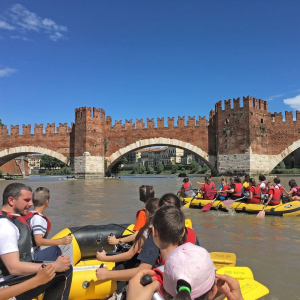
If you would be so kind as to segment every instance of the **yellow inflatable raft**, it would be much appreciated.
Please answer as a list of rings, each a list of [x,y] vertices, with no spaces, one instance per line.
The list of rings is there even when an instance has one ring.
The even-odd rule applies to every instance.
[[[293,202],[282,203],[282,201],[279,205],[273,206],[267,206],[265,210],[265,215],[280,216],[300,216],[300,201],[291,201]],[[233,203],[230,207],[234,209],[237,212],[241,212],[251,214],[257,214],[263,209],[264,205],[262,204],[250,204],[246,203],[242,200]],[[200,198],[198,194],[197,197],[189,197],[181,198],[182,202],[185,207],[194,208],[203,208],[207,204],[212,202],[212,200],[206,200],[201,197]],[[228,210],[223,203],[223,201],[217,200],[212,205],[211,209],[215,209],[221,210],[227,212]]]
[[[114,246],[108,245],[107,238],[111,233],[118,238],[132,234],[133,224],[110,224],[108,225],[91,225],[80,227],[74,227],[66,228],[51,238],[55,239],[60,238],[72,233],[73,239],[72,243],[73,249],[73,277],[69,299],[71,300],[104,299],[110,296],[116,289],[116,282],[111,280],[105,281],[98,281],[96,275],[96,271],[102,263],[95,259],[96,252],[103,247],[106,252],[113,251]],[[244,296],[250,295],[244,299],[257,299],[269,293],[266,287],[254,280],[253,275],[250,269],[246,267],[235,267],[236,261],[235,253],[212,252],[211,257],[219,273],[231,275],[240,281],[240,285]],[[113,269],[116,264],[109,262],[103,262],[109,270]],[[192,221],[187,218],[186,223],[186,227],[192,227]]]

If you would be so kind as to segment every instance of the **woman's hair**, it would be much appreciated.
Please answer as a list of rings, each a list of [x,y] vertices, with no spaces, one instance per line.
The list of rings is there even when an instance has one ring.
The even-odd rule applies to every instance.
[[[133,245],[137,244],[139,249],[142,247],[142,243],[144,243],[145,239],[145,238],[144,234],[146,230],[148,230],[152,223],[152,218],[154,213],[158,207],[159,198],[152,198],[147,201],[145,208],[149,213],[149,217],[146,223],[139,231],[135,238]]]
[[[222,177],[221,182],[224,181],[227,185],[227,178],[223,178]]]
[[[185,217],[183,212],[179,208],[172,205],[165,205],[156,210],[153,216],[152,223],[153,226],[157,232],[160,240],[163,242],[168,243],[174,245],[178,245],[182,243],[182,239],[185,234],[186,229],[185,228]]]
[[[182,206],[182,203],[178,196],[172,193],[169,193],[165,194],[160,198],[158,206],[161,207],[167,205],[173,205],[179,208]]]
[[[208,184],[212,183],[211,182],[211,176],[207,176],[206,178],[205,176],[205,182]]]
[[[266,179],[267,178],[263,175],[259,175],[259,180],[261,181],[265,181]]]
[[[274,177],[274,179],[273,180],[275,184],[280,184],[281,181],[279,177]]]
[[[288,184],[289,184],[289,185],[292,189],[293,187],[297,187],[297,184],[295,180],[293,179],[291,179]]]
[[[186,176],[183,180],[184,184],[185,183],[189,182],[189,178],[187,177]]]
[[[143,202],[147,202],[149,199],[154,197],[154,190],[153,186],[145,185],[143,185],[139,187],[139,196],[141,201]]]
[[[244,180],[244,182],[248,182],[249,184],[250,176],[249,175],[245,175]]]
[[[256,183],[254,178],[250,178],[249,181],[249,183],[253,186],[257,185],[256,184]]]
[[[186,290],[183,290],[179,291],[173,299],[174,300],[192,300],[190,296],[190,293]],[[211,291],[209,291],[207,292],[203,295],[194,299],[195,300],[208,300],[209,298],[208,299],[209,293]],[[168,298],[171,299],[173,298]]]

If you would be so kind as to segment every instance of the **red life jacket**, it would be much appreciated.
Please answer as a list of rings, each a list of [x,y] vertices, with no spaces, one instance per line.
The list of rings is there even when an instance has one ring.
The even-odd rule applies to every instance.
[[[50,231],[51,227],[51,223],[49,219],[45,216],[37,212],[35,212],[30,211],[27,215],[23,217],[25,221],[26,221],[30,228],[30,222],[34,215],[38,215],[42,217],[46,220],[47,224],[47,229],[45,235],[44,234],[43,238],[47,238],[48,235]],[[33,246],[35,247],[37,246],[34,238],[33,231],[34,230],[31,230],[32,240]]]
[[[227,192],[221,192],[224,191],[231,189],[230,188],[230,186],[228,185],[223,185],[222,190],[222,191],[218,194],[221,196],[227,197],[225,196],[227,196]]]
[[[300,196],[300,187],[298,186],[296,187],[297,191],[296,193],[294,190],[292,196]]]
[[[271,187],[269,191],[271,191],[272,195],[272,199],[270,200],[269,205],[276,205],[280,204],[281,194],[280,189],[272,188]]]
[[[204,186],[204,191],[203,189],[204,195],[204,199],[209,200],[213,199],[216,193],[216,188],[214,182],[212,182],[209,184],[205,183]]]
[[[235,188],[233,194],[232,192],[232,196],[237,197],[241,197],[242,195],[242,187],[243,187],[242,183],[233,183],[235,184]]]
[[[196,244],[196,238],[197,240],[195,232],[192,228],[186,227],[187,237],[187,239],[185,243],[189,243]]]
[[[252,198],[247,200],[247,203],[261,203],[261,190],[260,186],[249,186],[249,191],[253,192],[252,193]]]
[[[11,222],[18,228],[20,235],[18,241],[19,257],[20,261],[27,262],[32,262],[31,249],[31,236],[30,229],[28,225],[22,216],[15,214],[13,214],[6,212],[0,210],[0,218],[5,218],[9,220]],[[0,257],[0,278],[1,278],[10,274],[8,270],[1,259]]]
[[[146,212],[146,210],[147,209],[143,208],[139,210],[138,210],[136,214],[136,219],[137,219],[140,212],[142,211]]]
[[[268,194],[268,189],[267,185],[265,181],[260,182],[265,184],[265,188],[261,188],[261,193],[264,194]]]
[[[188,182],[187,183],[183,183],[183,188],[185,192],[189,190],[190,190],[190,184],[192,183]]]

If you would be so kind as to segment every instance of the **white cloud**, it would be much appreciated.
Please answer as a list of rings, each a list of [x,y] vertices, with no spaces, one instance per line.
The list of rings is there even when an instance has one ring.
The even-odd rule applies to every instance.
[[[6,67],[2,69],[0,69],[0,77],[6,77],[11,75],[17,71],[16,69]]]
[[[57,41],[62,38],[64,37],[61,33],[57,32],[53,33],[55,34],[50,35],[50,39],[53,41]]]
[[[285,99],[283,100],[285,104],[289,105],[292,109],[299,110],[300,112],[300,95],[295,96],[297,97]]]
[[[12,26],[6,22],[2,20],[0,20],[0,29],[14,30],[16,28]]]
[[[279,95],[274,95],[269,97],[267,100],[270,101],[274,100],[276,98],[282,97],[286,94],[277,94]]]
[[[44,33],[48,35],[52,41],[56,41],[65,37],[62,33],[68,32],[68,27],[57,24],[51,18],[43,18],[39,16],[35,13],[30,11],[21,4],[15,4],[7,10],[5,16],[2,16],[0,22],[0,29],[15,30],[23,34],[31,32],[40,32]],[[22,40],[28,40],[26,37]]]
[[[32,39],[27,38],[23,36],[10,36],[11,39],[18,39],[26,41],[32,41]]]

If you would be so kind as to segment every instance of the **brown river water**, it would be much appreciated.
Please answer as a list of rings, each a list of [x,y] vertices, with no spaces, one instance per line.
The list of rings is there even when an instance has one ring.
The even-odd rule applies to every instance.
[[[261,299],[284,300],[300,299],[300,217],[279,217],[267,216],[263,219],[257,219],[254,215],[230,213],[211,211],[204,213],[198,209],[184,209],[186,218],[190,218],[201,245],[211,252],[234,252],[237,257],[237,266],[248,266],[252,270],[255,279],[269,288],[270,294]],[[138,187],[144,184],[153,185],[158,197],[167,192],[177,192],[182,184],[182,179],[171,175],[154,176],[150,175],[131,176],[121,176],[121,179],[72,180],[58,180],[59,177],[46,177],[32,176],[21,181],[35,189],[40,186],[44,186],[50,189],[51,196],[49,208],[45,212],[52,222],[50,237],[64,228],[72,226],[81,226],[91,224],[134,223],[136,211],[144,206],[138,199]],[[0,192],[2,193],[6,185],[15,181],[0,181]],[[288,191],[288,182],[291,177],[281,177],[282,183]],[[201,178],[191,177],[190,180],[195,188],[199,187],[196,182]],[[220,183],[220,178],[214,178],[217,188]],[[299,184],[300,177],[293,176]]]

